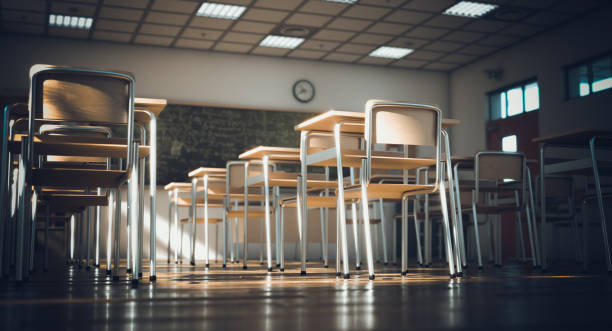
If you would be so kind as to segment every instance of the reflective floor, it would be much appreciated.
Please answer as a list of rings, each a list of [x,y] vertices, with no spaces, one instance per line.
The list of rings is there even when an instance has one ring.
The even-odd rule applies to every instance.
[[[248,271],[242,271],[242,265],[233,264],[225,271],[214,265],[208,271],[201,267],[162,264],[158,266],[158,280],[154,285],[144,280],[135,290],[127,278],[114,282],[105,276],[104,270],[87,270],[74,267],[55,266],[46,274],[39,272],[33,274],[28,282],[22,285],[4,281],[0,285],[0,330],[60,330],[64,329],[139,330],[190,330],[194,329],[227,330],[289,330],[308,329],[317,331],[327,329],[355,330],[446,329],[514,330],[525,329],[567,329],[588,330],[612,328],[612,278],[605,273],[583,274],[575,265],[561,266],[545,274],[528,266],[509,265],[502,268],[487,267],[482,271],[468,269],[465,278],[450,280],[443,265],[426,268],[411,268],[408,276],[402,278],[397,267],[377,265],[377,280],[369,281],[365,272],[355,273],[350,280],[336,278],[334,269],[324,269],[313,263],[308,276],[299,276],[299,265],[291,262],[284,273],[276,271],[270,274],[254,260]],[[148,280],[148,269],[143,278]]]

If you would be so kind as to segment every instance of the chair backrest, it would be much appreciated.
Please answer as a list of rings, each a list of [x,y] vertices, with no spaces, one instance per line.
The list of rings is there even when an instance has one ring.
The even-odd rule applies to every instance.
[[[438,185],[439,179],[441,146],[440,142],[441,124],[441,112],[436,106],[379,100],[369,100],[366,104],[365,126],[366,168],[365,174],[368,181],[371,175],[371,167],[372,145],[377,144],[388,144],[420,146],[433,146],[435,150],[436,166],[436,179],[434,185]]]
[[[79,125],[103,124],[118,125],[127,125],[127,170],[131,169],[133,153],[134,96],[134,80],[131,74],[90,69],[44,65],[33,65],[30,70],[30,87],[29,104],[30,108],[29,131],[31,137],[35,133],[34,120],[44,120],[63,123],[79,123]]]
[[[111,129],[107,127],[89,126],[71,126],[61,125],[43,124],[39,130],[41,134],[45,135],[69,137],[70,136],[101,138],[109,138],[111,135]],[[93,157],[71,156],[67,156],[47,155],[45,158],[47,162],[60,162],[83,163],[107,163],[108,159],[103,157]]]
[[[475,166],[474,174],[475,178],[475,191],[478,197],[480,183],[483,181],[491,181],[497,183],[497,185],[502,185],[509,182],[520,188],[522,198],[526,190],[526,161],[523,153],[506,152],[496,151],[483,151],[476,154],[474,162]]]
[[[309,136],[308,147],[309,150],[312,149],[316,150],[321,149],[326,149],[330,148],[335,147],[334,136],[331,134],[320,134],[314,133]],[[341,140],[341,150],[357,150],[361,149],[360,140],[360,136],[346,135],[342,135]]]

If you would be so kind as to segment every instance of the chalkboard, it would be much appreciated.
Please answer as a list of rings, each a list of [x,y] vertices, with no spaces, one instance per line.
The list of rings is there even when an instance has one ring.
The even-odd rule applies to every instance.
[[[315,115],[314,113],[253,110],[198,106],[190,106],[169,104],[158,117],[158,148],[157,179],[158,185],[164,185],[173,181],[188,181],[187,172],[199,167],[224,167],[227,161],[237,159],[239,154],[250,148],[261,145],[291,147],[299,147],[299,133],[293,129],[296,124]]]

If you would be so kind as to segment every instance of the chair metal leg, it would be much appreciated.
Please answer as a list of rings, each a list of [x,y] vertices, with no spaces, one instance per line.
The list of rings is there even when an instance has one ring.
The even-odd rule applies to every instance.
[[[173,191],[174,203],[173,205],[174,209],[174,236],[173,234],[174,240],[174,264],[178,264],[179,257],[178,259],[179,252],[179,236],[178,238],[179,233],[178,224],[179,220],[178,211],[178,190],[176,187]]]
[[[397,265],[397,222],[395,218],[393,218],[392,227],[392,261],[393,265]]]
[[[523,264],[526,260],[526,257],[524,241],[523,236],[522,226],[521,211],[516,212],[517,229],[520,247],[521,256],[520,260]],[[518,191],[515,191],[515,201],[518,208],[520,205],[519,200]]]
[[[303,216],[308,212],[304,213],[303,211],[306,204],[305,201],[306,197],[302,188],[302,186],[304,183],[301,177],[302,176],[298,176],[297,183],[297,209],[298,223],[300,238],[299,240],[301,253],[300,252],[301,275],[306,275],[307,273],[306,269],[307,249],[307,231],[306,220]]]
[[[172,200],[173,198],[173,191],[168,191],[168,199],[169,203],[168,208],[169,213],[168,218],[168,230],[167,235],[168,233],[167,248],[167,263],[169,264],[171,260],[171,241],[172,233],[173,213],[173,209],[174,209]]]
[[[264,192],[265,204],[264,208],[265,212],[265,220],[264,218],[265,226],[265,240],[268,272],[271,272],[273,270],[272,265],[272,260],[271,237],[271,221],[270,216],[271,210],[270,206],[271,202],[270,196],[269,175],[269,155],[266,155],[263,159],[264,185]]]
[[[340,215],[339,217],[340,209],[336,207],[336,275],[337,277],[341,276],[341,266],[340,247],[341,243],[340,236],[340,222],[339,224]]]
[[[459,233],[458,232],[460,243],[460,254],[463,267],[467,267],[466,247],[463,221],[463,217],[461,200],[460,195],[460,189],[458,175],[458,163],[453,168],[453,178],[455,191],[455,195],[457,214],[458,225]]]
[[[537,254],[535,250],[533,234],[532,227],[531,212],[529,204],[527,204],[526,207],[526,212],[528,228],[529,241],[530,245],[530,249],[533,267],[537,267]]]
[[[284,271],[285,267],[285,251],[284,230],[284,218],[285,208],[281,206],[280,209],[280,221],[279,226],[280,246],[280,256],[279,254],[280,271]]]
[[[455,265],[452,240],[451,237],[451,231],[448,213],[446,197],[446,192],[444,180],[444,174],[442,171],[442,178],[440,182],[440,186],[439,190],[442,215],[444,225],[444,229],[447,254],[449,268],[449,272],[451,277],[452,278],[456,276],[455,270]]]
[[[612,260],[609,243],[607,231],[606,218],[603,201],[600,178],[598,168],[595,147],[596,137],[593,137],[589,143],[590,150],[593,169],[594,178],[596,190],[599,213],[602,231],[602,234],[605,252],[606,262],[608,272],[612,273]]]
[[[94,230],[94,244],[95,248],[94,255],[94,266],[99,269],[100,263],[100,230],[101,210],[101,206],[97,206],[95,207]],[[98,187],[97,192],[98,195],[102,195],[102,189]]]
[[[244,194],[243,201],[244,199],[244,205],[243,212],[244,210],[243,219],[243,269],[247,269],[248,251],[248,206],[249,202],[248,197],[248,187],[246,184],[246,180],[249,174],[248,169],[249,163],[247,162],[244,166],[244,174],[245,182],[243,194]]]
[[[209,213],[208,211],[209,207],[208,198],[208,175],[204,175],[204,225],[205,247],[205,266],[209,268],[209,259],[210,255],[209,250],[210,243],[209,242]],[[193,244],[193,254],[192,258],[193,262],[193,265],[195,265],[195,244],[196,224],[195,220],[197,219],[197,215],[194,213]]]
[[[388,265],[387,241],[385,227],[385,219],[383,201],[382,199],[379,199],[380,215],[381,220],[380,227],[382,243],[383,257],[383,261],[384,265]]]
[[[114,281],[119,279],[120,255],[119,248],[120,250],[120,243],[121,213],[121,188],[118,187],[116,190],[115,209],[114,207],[115,217],[113,224],[114,226],[114,261],[114,265],[112,273]]]
[[[534,193],[532,186],[531,171],[527,168],[528,183],[529,195],[529,201],[528,205],[531,217],[531,224],[530,228],[532,228],[533,234],[533,243],[535,250],[534,252],[535,266],[539,266],[541,263],[540,246],[538,233],[537,228],[537,221],[535,212]]]
[[[86,269],[88,270],[90,269],[91,243],[91,207],[86,207],[86,241],[85,239],[86,245]]]
[[[112,270],[111,265],[112,255],[111,257],[112,249],[112,236],[113,224],[115,201],[115,189],[109,189],[109,201],[107,209],[108,217],[107,231],[106,254],[106,274],[110,276]]]
[[[421,241],[420,236],[421,234],[418,217],[418,204],[416,200],[413,203],[413,214],[415,229],[416,241],[417,259],[420,266],[423,266],[423,258],[421,246]]]
[[[408,226],[407,205],[408,201],[406,197],[402,197],[401,204],[401,214],[402,218],[401,233],[401,276],[405,276],[407,272],[407,266],[408,244]]]
[[[189,232],[189,242],[190,264],[195,266],[195,251],[197,215],[197,184],[198,178],[192,178],[191,200],[192,204],[191,204],[188,230]],[[205,188],[204,189],[206,194],[206,183],[204,183]],[[205,251],[207,247],[205,238]],[[203,180],[206,181],[206,179]]]
[[[280,222],[281,224],[280,199],[280,187],[277,186],[273,188],[274,194],[274,200],[273,198],[274,203],[275,219],[275,249],[276,267],[280,269],[280,263],[281,255],[280,251],[281,241],[281,232],[280,234],[281,227]]]
[[[477,215],[476,206],[474,202],[472,204],[472,214],[474,226],[474,232],[476,249],[477,253],[478,265],[479,269],[482,269],[483,266],[482,259],[480,239],[478,228],[478,219]]]
[[[36,191],[33,191],[31,204],[30,223],[30,240],[29,244],[28,265],[28,271],[30,275],[34,270],[35,247],[36,237],[36,225],[37,203],[37,195]]]
[[[133,261],[132,280],[133,285],[138,284],[139,280],[140,266],[141,261],[140,260],[140,233],[142,230],[140,227],[140,208],[139,189],[140,185],[139,181],[140,163],[139,155],[138,153],[139,143],[135,143],[134,158],[134,164],[131,170],[131,179],[128,186],[128,193],[131,197],[130,202],[131,204],[130,211],[132,242],[132,257]]]
[[[16,247],[15,252],[16,259],[15,260],[15,277],[16,281],[20,282],[23,280],[24,248],[25,242],[26,221],[27,217],[26,204],[27,188],[25,179],[26,175],[26,163],[25,156],[27,152],[26,146],[27,137],[25,142],[22,139],[22,146],[21,153],[19,156],[19,168],[17,185],[18,193],[18,211],[15,247]]]
[[[149,156],[149,184],[150,206],[150,271],[150,281],[156,281],[156,252],[157,254],[156,243],[157,236],[156,227],[156,217],[157,177],[156,173],[157,167],[157,118],[152,112],[147,111],[150,117],[149,126],[149,143],[150,147]]]
[[[357,211],[357,207],[355,203],[351,203],[351,214],[353,222],[353,236],[355,248],[356,270],[361,270],[361,260],[359,244],[359,235],[358,226],[359,220]],[[350,167],[350,181],[351,185],[355,185],[354,167]]]
[[[133,259],[132,261],[133,254],[132,247],[133,249],[132,238],[132,223],[135,221],[131,219],[132,214],[131,209],[133,205],[131,201],[132,197],[130,193],[130,188],[131,182],[136,179],[130,178],[127,182],[126,198],[127,202],[126,227],[126,273],[131,274],[133,270]]]
[[[540,263],[543,271],[546,271],[548,263],[547,264],[547,259],[548,251],[547,253],[546,231],[545,227],[546,221],[546,200],[545,181],[546,175],[544,170],[545,150],[545,145],[542,145],[540,149],[540,185],[541,221],[541,259]]]
[[[222,218],[222,268],[226,269],[227,257],[228,234],[228,223],[225,202],[224,203]]]
[[[363,172],[362,170],[361,191],[361,200],[363,216],[363,225],[365,237],[366,251],[366,256],[368,268],[369,279],[372,280],[375,278],[374,267],[374,263],[372,245],[372,237],[371,233],[368,203],[367,189],[364,180]],[[366,169],[363,166],[362,169]]]

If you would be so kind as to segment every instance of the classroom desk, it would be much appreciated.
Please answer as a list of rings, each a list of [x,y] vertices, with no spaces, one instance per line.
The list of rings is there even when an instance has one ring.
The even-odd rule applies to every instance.
[[[306,198],[306,185],[307,165],[331,165],[335,163],[339,174],[343,166],[360,167],[362,158],[361,152],[351,151],[348,155],[340,150],[342,135],[355,135],[362,136],[365,129],[365,113],[335,110],[330,110],[296,125],[295,130],[301,132],[300,148],[301,174],[302,183],[300,192],[297,193]],[[314,133],[334,135],[334,147],[308,155],[307,149],[309,136]],[[343,268],[344,277],[349,278],[347,238],[344,208],[339,208],[339,221],[342,245],[342,251],[344,263]],[[403,155],[381,155],[376,157],[380,167],[385,163],[389,169],[402,164],[408,155],[405,148]],[[444,129],[458,124],[461,122],[453,119],[442,119],[442,139],[444,139],[446,152],[450,155],[449,149],[448,134]],[[302,221],[302,233],[304,233],[308,215],[306,206],[304,203],[301,207]],[[343,182],[337,181],[337,188],[338,201],[344,201],[344,191]],[[453,224],[457,227],[455,204],[455,199],[451,198],[451,204]],[[454,191],[450,163],[447,167],[447,175],[449,179],[450,192]],[[302,274],[306,274],[305,247],[303,242],[302,247]],[[413,166],[416,168],[430,164],[430,160],[422,159]],[[339,268],[338,257],[337,260],[337,268]],[[403,174],[407,177],[407,170]],[[459,265],[457,269],[461,270]],[[460,239],[456,238],[456,242]]]
[[[596,152],[596,147],[602,148],[608,150],[612,150],[612,131],[600,130],[580,129],[559,134],[535,138],[533,141],[540,144],[540,169],[541,179],[540,183],[541,201],[542,241],[542,269],[546,270],[547,264],[544,228],[546,221],[545,176],[553,174],[582,175],[586,176],[593,175],[595,183],[603,237],[607,268],[609,272],[612,272],[612,261],[606,226],[606,222],[600,180],[600,173],[602,170],[608,173],[612,172],[612,162],[608,161],[597,161]],[[570,160],[557,160],[557,162],[546,164],[546,149],[550,147],[560,147],[567,148],[588,149],[590,153],[590,157]]]

